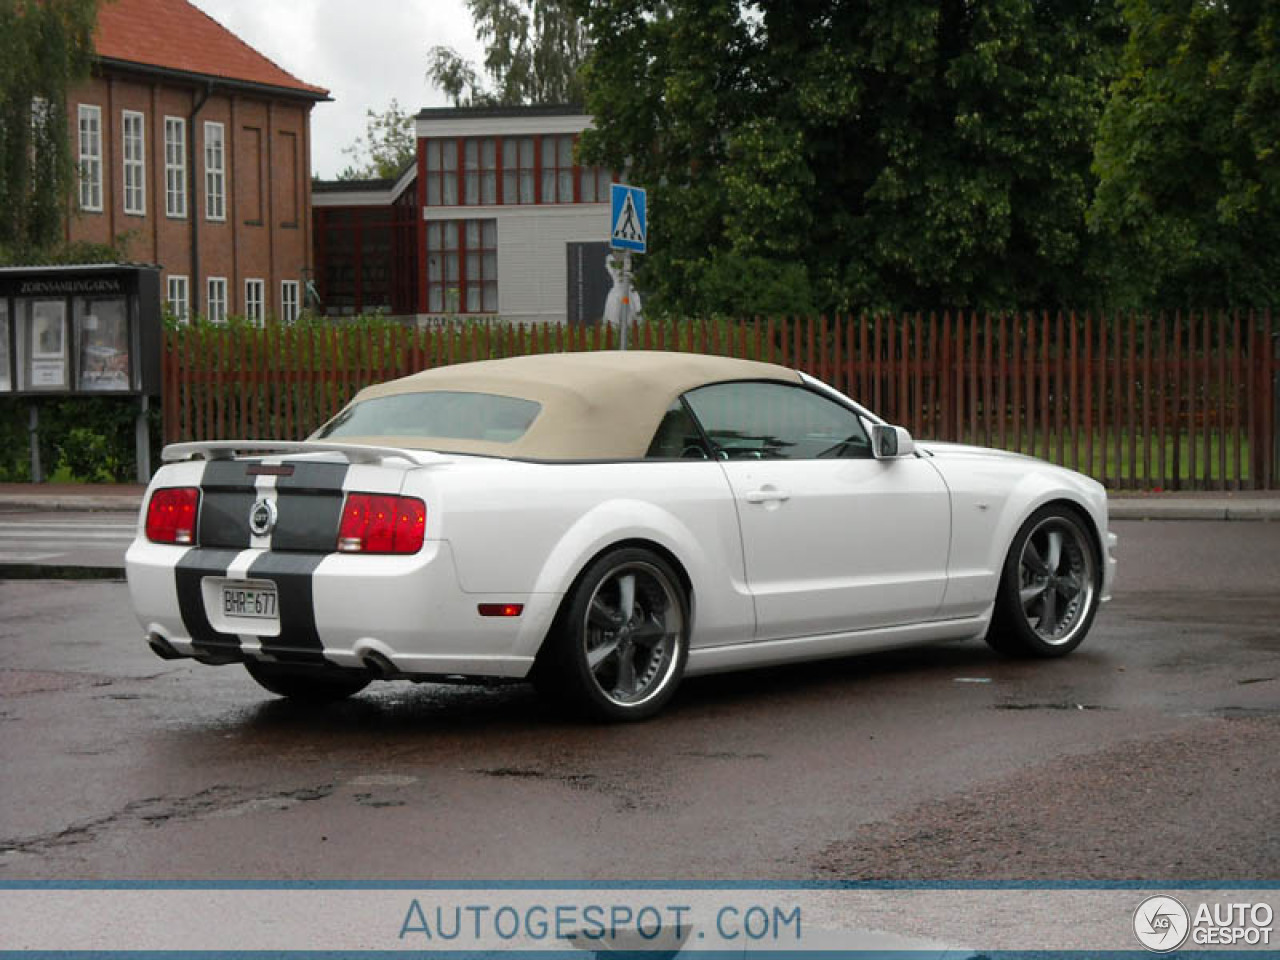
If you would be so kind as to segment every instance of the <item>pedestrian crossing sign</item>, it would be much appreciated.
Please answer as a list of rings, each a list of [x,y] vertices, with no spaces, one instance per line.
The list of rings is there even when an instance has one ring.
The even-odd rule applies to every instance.
[[[647,228],[646,191],[642,188],[614,182],[611,187],[611,219],[610,246],[614,249],[642,253],[646,251]]]

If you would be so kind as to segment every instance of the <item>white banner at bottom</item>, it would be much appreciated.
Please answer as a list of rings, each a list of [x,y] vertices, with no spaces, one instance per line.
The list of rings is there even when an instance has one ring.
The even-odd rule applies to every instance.
[[[0,884],[0,952],[342,952],[348,954],[401,951],[447,953],[660,951],[672,955],[712,952],[730,954],[877,951],[948,954],[1045,951],[1166,953],[1228,950],[1280,952],[1273,930],[1280,888],[899,887],[607,885],[472,885],[209,884]]]

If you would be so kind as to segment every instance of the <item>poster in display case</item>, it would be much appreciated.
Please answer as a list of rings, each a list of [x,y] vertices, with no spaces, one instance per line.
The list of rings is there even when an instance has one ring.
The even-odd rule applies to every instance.
[[[127,302],[123,297],[106,299],[79,299],[75,301],[74,320],[79,339],[78,388],[84,391],[126,391],[130,389],[130,355],[127,316]]]
[[[33,389],[66,389],[67,383],[66,302],[60,300],[27,300],[27,341],[29,348],[28,385]]]

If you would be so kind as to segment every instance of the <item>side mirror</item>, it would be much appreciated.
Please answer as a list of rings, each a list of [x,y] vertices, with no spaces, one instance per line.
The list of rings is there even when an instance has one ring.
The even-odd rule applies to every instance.
[[[908,430],[900,426],[884,425],[873,425],[872,430],[872,444],[874,457],[878,460],[889,460],[907,457],[913,455],[915,450],[914,440]]]

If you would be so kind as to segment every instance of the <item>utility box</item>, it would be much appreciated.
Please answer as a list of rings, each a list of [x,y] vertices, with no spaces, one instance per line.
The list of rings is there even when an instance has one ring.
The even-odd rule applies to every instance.
[[[149,440],[145,422],[149,396],[160,396],[162,383],[161,356],[163,333],[159,267],[148,265],[98,264],[93,265],[0,267],[0,396],[21,398],[117,395],[138,399],[138,479],[145,480],[149,474]],[[33,442],[33,480],[41,477],[35,435],[38,430],[37,407],[30,407]]]

